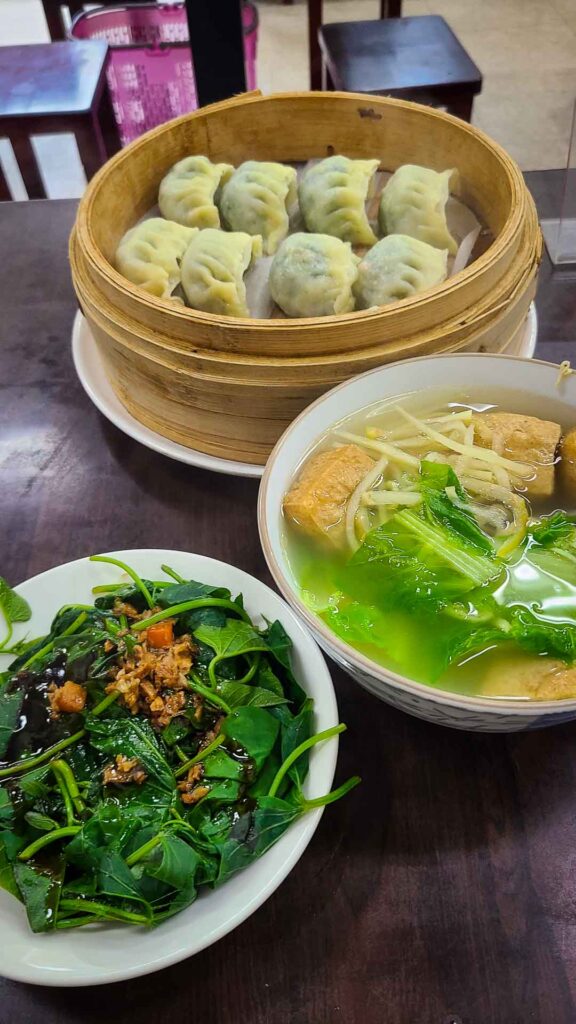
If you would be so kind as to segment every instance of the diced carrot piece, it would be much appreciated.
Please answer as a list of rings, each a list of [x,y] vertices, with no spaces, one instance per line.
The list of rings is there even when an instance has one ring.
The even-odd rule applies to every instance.
[[[173,642],[174,634],[174,628],[172,620],[164,620],[149,627],[146,632],[147,641],[149,646],[157,648],[168,647]]]
[[[58,711],[65,713],[80,713],[85,707],[87,691],[85,687],[68,679],[61,687],[55,691],[53,705]]]

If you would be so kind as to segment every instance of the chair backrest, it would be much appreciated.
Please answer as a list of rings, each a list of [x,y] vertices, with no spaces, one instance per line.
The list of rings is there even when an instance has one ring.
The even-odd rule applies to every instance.
[[[44,12],[50,35],[52,41],[67,39],[67,23],[63,12],[67,10],[71,21],[74,16],[83,10],[85,6],[85,0],[42,0]],[[98,0],[99,6],[106,6],[117,5],[126,2],[126,0]]]
[[[322,60],[318,37],[318,33],[322,23],[323,0],[307,0],[308,10],[308,31],[310,74],[310,89],[317,90],[322,90]],[[380,0],[380,18],[401,17],[402,0]]]

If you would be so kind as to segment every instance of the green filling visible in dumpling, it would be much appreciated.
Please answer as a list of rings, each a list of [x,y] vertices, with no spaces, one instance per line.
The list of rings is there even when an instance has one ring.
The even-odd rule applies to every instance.
[[[269,281],[271,296],[280,307],[289,317],[311,317],[347,313],[354,309],[352,286],[356,279],[358,259],[353,253],[350,244],[328,235],[318,234],[295,233],[287,238],[281,245],[272,262]]]
[[[362,259],[358,268],[358,276],[354,289],[358,308],[363,309],[386,304],[403,299],[437,285],[444,281],[447,275],[447,250],[441,250],[406,235],[393,234],[379,241]]]

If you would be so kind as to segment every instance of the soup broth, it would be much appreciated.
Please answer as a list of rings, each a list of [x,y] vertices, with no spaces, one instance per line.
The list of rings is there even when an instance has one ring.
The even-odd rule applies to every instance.
[[[525,395],[508,389],[487,395],[470,388],[457,394],[434,390],[393,398],[339,423],[308,453],[299,470],[296,485],[285,499],[285,541],[291,569],[305,603],[344,641],[388,669],[422,683],[465,694],[512,698],[553,699],[576,695],[576,526],[569,521],[576,503],[570,477],[560,471],[562,446],[576,418],[572,409],[561,401],[530,403]],[[500,429],[500,413],[517,413],[523,430],[533,431],[539,457],[518,457],[518,429],[500,444],[478,445],[489,423]],[[347,482],[352,468],[337,457],[343,452],[362,463],[357,472],[366,484]],[[324,477],[314,480],[315,464]],[[350,493],[337,505],[347,485]],[[327,512],[332,487],[334,501]],[[505,415],[504,424],[517,423]],[[333,454],[334,473],[328,472]]]

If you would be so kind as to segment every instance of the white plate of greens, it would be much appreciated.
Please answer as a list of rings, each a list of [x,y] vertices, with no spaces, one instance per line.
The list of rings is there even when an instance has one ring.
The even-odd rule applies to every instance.
[[[319,822],[334,773],[339,732],[336,702],[330,676],[319,648],[283,600],[261,582],[232,566],[190,553],[158,550],[134,550],[78,560],[52,569],[14,588],[32,610],[26,622],[26,606],[0,585],[0,605],[14,621],[10,645],[24,641],[15,670],[1,678],[0,713],[1,767],[0,922],[6,938],[0,970],[8,978],[41,985],[69,986],[101,984],[139,976],[180,961],[218,940],[256,910],[277,888],[302,855]],[[0,672],[5,672],[16,655],[0,655]],[[357,780],[353,779],[334,795],[343,795]],[[329,731],[322,743],[311,737]]]

